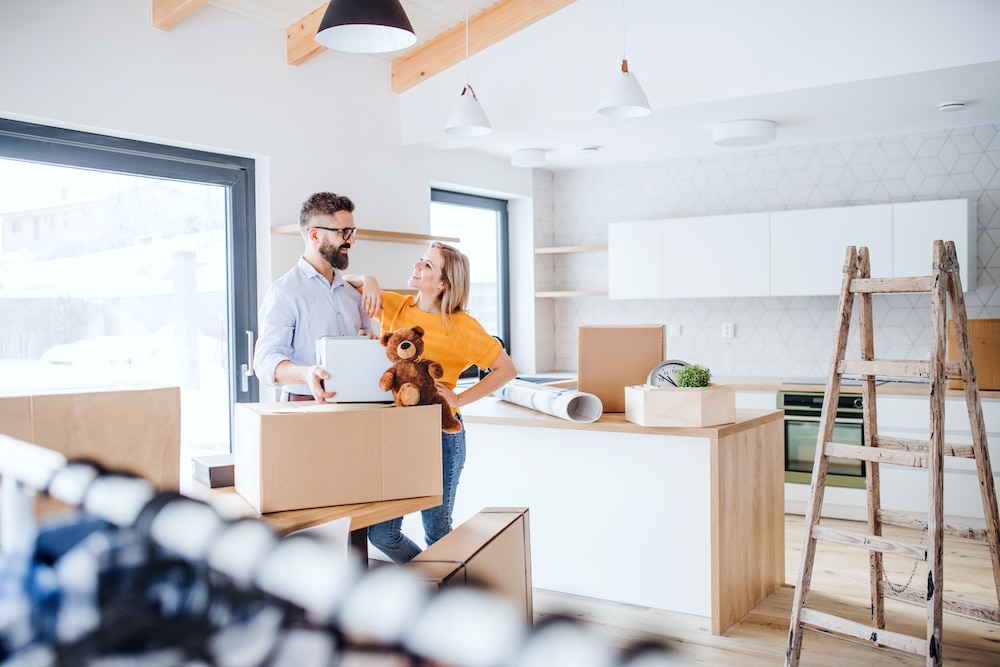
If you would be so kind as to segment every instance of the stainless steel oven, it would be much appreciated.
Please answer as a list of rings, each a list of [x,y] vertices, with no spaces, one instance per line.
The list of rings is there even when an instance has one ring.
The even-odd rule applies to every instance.
[[[785,452],[785,482],[810,484],[815,456],[824,396],[823,392],[777,392],[777,407],[784,410]],[[859,446],[863,444],[863,408],[861,395],[840,393],[832,440],[834,442]],[[864,462],[834,457],[829,458],[827,485],[857,488],[865,488],[865,473]]]

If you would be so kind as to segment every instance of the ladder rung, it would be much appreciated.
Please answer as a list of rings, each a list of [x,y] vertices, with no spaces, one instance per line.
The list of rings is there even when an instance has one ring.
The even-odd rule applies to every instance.
[[[920,656],[925,655],[927,643],[924,639],[873,627],[812,609],[802,607],[800,616],[801,624],[805,627],[829,631]]]
[[[856,278],[851,280],[850,289],[851,293],[904,293],[927,292],[932,291],[934,284],[934,276],[919,276],[917,277],[877,278]]]
[[[874,439],[874,445],[880,449],[912,451],[917,452],[927,452],[929,448],[929,440],[910,439],[879,435],[875,434]],[[972,445],[944,443],[943,448],[944,456],[960,458],[975,459],[975,453]]]
[[[835,456],[852,460],[860,460],[877,463],[885,463],[913,467],[926,467],[927,457],[926,453],[903,450],[884,449],[831,442],[825,442],[824,453],[828,456]]]
[[[844,374],[883,377],[911,377],[930,378],[932,367],[931,361],[925,360],[871,359],[873,360],[841,360],[837,362],[837,373]],[[959,361],[945,361],[944,366],[945,375],[961,376],[961,367]]]
[[[927,561],[927,546],[923,545],[888,539],[878,536],[830,528],[816,524],[812,526],[811,535],[814,539],[900,556],[923,561]]]
[[[918,515],[879,509],[878,516],[882,524],[919,530],[927,529],[927,522],[926,518]],[[989,539],[989,533],[985,527],[972,526],[947,522],[943,522],[942,529],[946,534],[957,537],[987,543]]]
[[[1000,609],[990,606],[956,598],[943,598],[942,603],[943,609],[948,612],[982,620],[1000,623]],[[926,590],[910,587],[896,588],[880,580],[879,585],[884,596],[895,599],[923,606],[927,605]]]

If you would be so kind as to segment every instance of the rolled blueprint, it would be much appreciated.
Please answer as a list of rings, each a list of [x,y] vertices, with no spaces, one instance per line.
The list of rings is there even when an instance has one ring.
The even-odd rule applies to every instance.
[[[509,402],[573,422],[587,423],[595,421],[600,418],[603,412],[603,404],[597,396],[577,390],[547,386],[522,380],[513,379],[494,393],[495,396]]]

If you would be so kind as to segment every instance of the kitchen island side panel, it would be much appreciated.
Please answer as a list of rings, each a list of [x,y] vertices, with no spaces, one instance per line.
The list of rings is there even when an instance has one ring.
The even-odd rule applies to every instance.
[[[713,633],[719,635],[784,583],[785,573],[783,425],[782,420],[775,420],[751,429],[712,439],[712,563]]]
[[[467,460],[457,495],[455,518],[456,526],[486,506],[527,506],[531,512],[532,575],[534,587],[709,617],[712,613],[711,528],[711,448],[709,438],[540,428],[467,422],[468,440]]]

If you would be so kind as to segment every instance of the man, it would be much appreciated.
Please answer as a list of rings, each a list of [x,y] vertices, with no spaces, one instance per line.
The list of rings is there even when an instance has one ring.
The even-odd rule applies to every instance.
[[[372,335],[372,322],[362,305],[361,293],[343,280],[342,272],[348,267],[350,249],[356,233],[353,213],[355,206],[349,198],[322,191],[309,197],[300,209],[299,228],[305,243],[304,253],[295,266],[271,286],[262,303],[259,314],[259,336],[255,347],[254,371],[262,383],[282,387],[282,400],[326,400],[336,393],[326,391],[322,382],[330,376],[316,361],[315,344],[321,336],[339,336]]]

